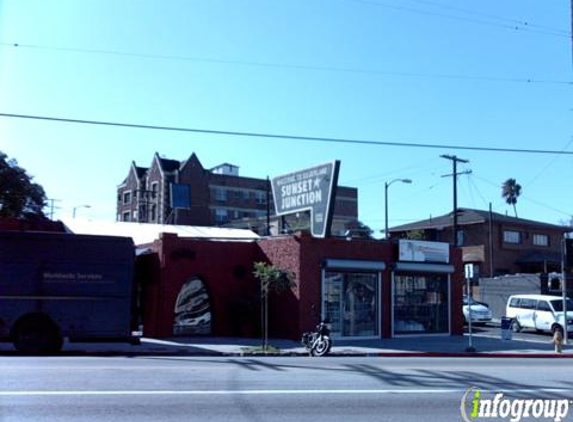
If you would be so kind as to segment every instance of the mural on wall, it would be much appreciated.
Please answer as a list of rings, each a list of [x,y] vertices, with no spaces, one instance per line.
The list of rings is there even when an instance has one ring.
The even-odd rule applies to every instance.
[[[211,334],[211,311],[209,294],[203,281],[198,278],[193,278],[182,286],[176,301],[174,313],[173,335],[188,335]]]

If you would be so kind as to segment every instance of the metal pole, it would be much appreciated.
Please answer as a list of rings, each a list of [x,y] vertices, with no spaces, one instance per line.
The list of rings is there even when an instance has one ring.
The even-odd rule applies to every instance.
[[[453,218],[453,245],[457,247],[458,245],[458,240],[457,229],[458,225],[457,204],[457,163],[458,159],[455,155],[453,158]],[[471,338],[471,320],[470,322],[470,340]],[[470,307],[470,313],[471,311],[471,305]],[[469,296],[469,289],[468,294]]]
[[[270,180],[268,175],[267,178],[267,186],[266,193],[267,201],[266,199],[267,204],[266,215],[266,235],[269,236],[271,235],[270,220]]]
[[[389,182],[385,182],[385,237],[386,241],[389,238],[388,233],[388,189],[390,185],[396,182],[406,183],[407,184],[411,184],[413,180],[409,179],[395,179]]]
[[[388,186],[389,186],[387,182],[385,182],[385,237],[384,237],[386,241],[388,238]]]
[[[490,201],[489,206],[489,276],[490,278],[494,276],[493,273],[494,264],[493,263],[493,218],[492,205]]]
[[[467,285],[468,307],[468,334],[469,332],[468,340],[469,338],[468,350],[473,350],[473,345],[472,324],[472,313],[471,300],[472,302],[471,288],[470,284],[471,284],[469,275],[466,277]]]
[[[562,280],[561,284],[562,288],[562,295],[563,317],[563,340],[564,344],[568,344],[568,338],[567,307],[567,295],[566,264],[565,266],[567,250],[566,234],[564,234],[562,239],[561,248],[561,273]]]
[[[264,351],[265,355],[267,353],[268,345],[268,300],[269,288],[268,283],[265,290],[265,324],[264,322],[265,328]]]
[[[459,175],[457,172],[457,162],[468,163],[470,160],[461,159],[454,155],[442,155],[439,157],[447,159],[452,161],[453,165],[453,173],[451,176],[453,177],[453,244],[455,247],[459,246],[458,240],[457,229],[458,224],[457,209],[457,176]],[[459,174],[470,174],[472,170],[468,170]],[[447,177],[451,175],[449,175],[445,175],[441,177]]]

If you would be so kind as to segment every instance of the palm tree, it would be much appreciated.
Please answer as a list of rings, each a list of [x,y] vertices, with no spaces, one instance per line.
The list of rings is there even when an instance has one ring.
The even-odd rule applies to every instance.
[[[517,218],[517,214],[516,207],[517,199],[521,193],[521,185],[518,184],[515,179],[509,178],[503,183],[502,188],[502,197],[505,199],[506,203],[512,205],[514,210],[515,216]]]

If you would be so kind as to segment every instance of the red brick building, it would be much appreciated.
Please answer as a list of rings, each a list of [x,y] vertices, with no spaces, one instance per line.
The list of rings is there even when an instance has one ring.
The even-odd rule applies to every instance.
[[[330,320],[334,338],[383,338],[411,334],[462,334],[461,296],[463,283],[460,251],[446,248],[448,259],[440,262],[427,262],[405,258],[396,243],[356,239],[350,240],[333,238],[319,239],[306,234],[273,237],[250,241],[224,241],[184,238],[171,234],[166,234],[149,246],[148,253],[139,256],[137,267],[144,286],[144,333],[149,336],[166,337],[177,335],[253,336],[258,334],[260,317],[259,285],[252,275],[254,261],[265,261],[293,274],[295,287],[285,293],[271,296],[269,310],[270,336],[298,339],[302,332],[312,329],[321,318]]]
[[[263,224],[256,224],[257,219],[265,219],[267,212],[267,198],[269,186],[267,180],[240,176],[238,167],[231,164],[225,163],[210,169],[205,169],[194,152],[187,160],[181,162],[163,158],[156,153],[149,167],[141,167],[132,162],[127,177],[117,188],[117,221],[204,226],[220,226],[239,221],[236,227],[257,228],[266,229]],[[358,221],[358,192],[356,188],[338,186],[336,193],[332,231],[336,234],[343,234],[347,224]],[[270,203],[270,214],[274,215],[274,206]]]
[[[571,231],[571,227],[562,226],[513,217],[497,213],[463,208],[458,210],[458,244],[462,250],[464,262],[470,262],[478,265],[480,277],[491,277],[504,274],[525,273],[545,273],[553,271],[560,271],[561,261],[561,241],[564,234]],[[417,238],[426,240],[453,243],[453,217],[449,214],[390,228],[391,238],[403,238],[415,233]]]

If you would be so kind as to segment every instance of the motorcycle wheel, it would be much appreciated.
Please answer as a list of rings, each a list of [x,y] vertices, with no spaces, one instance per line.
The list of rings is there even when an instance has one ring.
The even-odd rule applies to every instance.
[[[311,350],[311,355],[320,357],[325,355],[330,351],[331,347],[331,341],[329,338],[321,337],[314,344]]]

